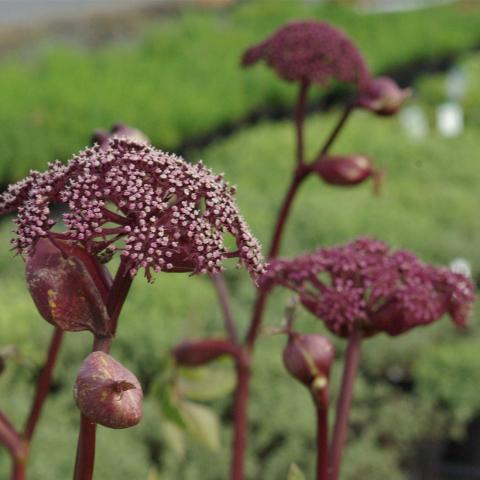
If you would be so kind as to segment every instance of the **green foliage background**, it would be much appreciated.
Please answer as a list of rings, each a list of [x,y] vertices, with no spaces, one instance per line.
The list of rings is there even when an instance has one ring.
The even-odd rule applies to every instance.
[[[325,18],[343,26],[360,44],[376,71],[449,52],[462,52],[477,42],[480,10],[457,6],[383,16],[359,16],[347,8],[314,6],[287,2],[253,2],[222,14],[191,12],[149,26],[144,38],[133,44],[106,47],[96,51],[50,47],[30,61],[5,61],[0,66],[0,95],[2,100],[0,142],[2,179],[17,178],[32,166],[41,168],[54,157],[66,158],[87,142],[90,131],[122,119],[143,129],[159,147],[176,148],[184,139],[238,119],[262,105],[289,105],[295,92],[261,67],[245,73],[238,69],[238,56],[245,47],[262,37],[287,18],[312,17]],[[380,119],[360,111],[354,115],[333,152],[356,152],[370,155],[387,174],[381,197],[373,198],[369,184],[352,189],[331,188],[312,177],[302,189],[285,238],[283,252],[290,256],[318,246],[347,241],[360,234],[375,235],[396,247],[414,249],[424,260],[444,264],[463,256],[472,264],[474,279],[480,276],[480,219],[477,206],[480,171],[477,164],[480,128],[478,110],[480,103],[478,56],[468,55],[462,63],[470,79],[465,100],[467,127],[462,137],[447,140],[432,132],[423,140],[414,143],[403,131],[398,118]],[[342,478],[346,480],[402,479],[414,465],[419,444],[447,435],[461,436],[467,422],[479,412],[480,398],[475,388],[478,371],[476,367],[479,331],[477,312],[465,334],[458,333],[447,319],[394,340],[383,336],[366,341],[352,418],[353,427]],[[164,368],[170,347],[182,338],[222,333],[222,320],[209,279],[172,274],[159,276],[152,286],[139,276],[123,312],[113,355],[135,372],[147,387]],[[313,471],[313,420],[308,393],[286,375],[280,362],[284,338],[273,336],[259,340],[252,391],[250,448],[247,470],[250,479],[283,479],[291,462],[298,463],[310,479]],[[138,427],[122,432],[99,428],[96,476],[101,479],[219,480],[226,478],[231,431],[229,398],[205,402],[217,410],[222,420],[221,448],[213,453],[189,438],[184,459],[171,446],[155,397],[147,396],[145,419]],[[200,151],[190,153],[188,160],[202,160],[238,186],[238,202],[246,219],[263,244],[268,245],[274,219],[293,161],[293,132],[289,121],[265,122],[245,129]],[[0,345],[15,344],[21,349],[22,359],[8,362],[6,372],[0,376],[0,406],[21,426],[52,328],[38,316],[25,288],[22,260],[9,252],[10,222],[0,223]],[[79,418],[70,393],[79,363],[88,353],[91,341],[88,334],[69,334],[61,353],[54,386],[34,442],[29,469],[32,480],[62,479],[71,477]],[[254,291],[246,273],[235,270],[231,264],[226,277],[233,293],[234,310],[241,327],[247,326]],[[423,107],[432,121],[436,103],[443,101],[443,75],[421,77],[414,102]],[[308,152],[314,153],[340,113],[334,110],[326,115],[312,115],[307,124]],[[288,293],[277,291],[270,301],[266,324],[279,325]],[[297,323],[302,330],[324,332],[323,326],[304,312]],[[8,475],[8,456],[0,449],[0,479]],[[394,371],[414,390],[403,389],[390,380]],[[340,360],[345,345],[336,340]],[[335,392],[341,361],[334,371]]]

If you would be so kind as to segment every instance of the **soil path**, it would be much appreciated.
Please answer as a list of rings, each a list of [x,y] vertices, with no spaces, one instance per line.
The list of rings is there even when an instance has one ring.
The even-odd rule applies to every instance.
[[[55,21],[73,21],[98,14],[115,13],[140,7],[147,7],[170,3],[169,0],[0,0],[0,28],[28,27]]]

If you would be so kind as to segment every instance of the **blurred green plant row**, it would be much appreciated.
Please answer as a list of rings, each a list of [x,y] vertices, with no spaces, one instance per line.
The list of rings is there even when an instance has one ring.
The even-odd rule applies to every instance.
[[[356,112],[333,153],[357,152],[371,156],[387,174],[381,197],[374,198],[369,184],[348,190],[329,187],[313,177],[304,187],[295,206],[283,249],[288,256],[323,245],[346,241],[359,234],[375,235],[400,248],[414,249],[425,260],[446,264],[459,255],[469,260],[476,278],[480,272],[480,219],[475,198],[480,180],[476,159],[480,126],[470,121],[461,137],[447,140],[432,132],[422,141],[413,142],[403,130],[398,117],[386,121],[362,112]],[[160,274],[153,286],[138,277],[123,313],[113,355],[138,374],[147,391],[146,416],[138,428],[122,432],[99,428],[97,477],[102,479],[127,478],[155,480],[223,480],[228,467],[228,447],[230,439],[230,398],[223,396],[231,387],[231,377],[183,377],[181,388],[185,397],[175,404],[165,376],[169,375],[168,351],[181,338],[222,333],[222,322],[211,283],[205,278]],[[353,413],[353,434],[345,460],[344,480],[401,480],[415,465],[419,444],[450,436],[461,437],[468,422],[480,411],[480,397],[475,389],[480,379],[476,359],[480,332],[477,312],[468,330],[461,335],[447,319],[428,329],[419,329],[394,341],[384,336],[365,341],[363,362]],[[311,451],[314,434],[308,394],[284,373],[280,355],[285,340],[282,336],[265,337],[258,342],[251,409],[251,448],[247,467],[249,478],[285,479],[290,463],[296,461],[309,478],[314,474]],[[272,221],[285,186],[285,176],[293,157],[293,131],[289,121],[262,123],[192,155],[192,162],[199,158],[237,184],[240,208],[263,244],[268,244]],[[19,423],[25,418],[33,385],[51,329],[37,314],[24,285],[22,260],[8,252],[9,223],[0,224],[1,245],[0,258],[1,345],[18,345],[22,355],[18,361],[10,360],[0,380],[0,405]],[[91,338],[86,334],[67,335],[51,396],[33,446],[31,469],[33,480],[69,478],[73,464],[78,418],[71,390],[79,363],[89,350]],[[246,326],[253,293],[247,275],[231,269],[227,273],[238,321]],[[336,111],[322,117],[312,116],[307,125],[308,151],[314,152],[335,121]],[[267,322],[278,327],[289,294],[279,291],[271,298]],[[297,326],[304,331],[324,331],[324,327],[304,312]],[[9,458],[0,449],[0,477],[7,475]],[[199,389],[209,392],[208,381],[224,386],[210,395],[198,395]],[[473,86],[480,77],[475,68],[470,75]],[[413,101],[428,110],[430,99]],[[429,79],[423,79],[418,89],[423,97],[424,86]],[[340,372],[338,364],[332,376],[337,383]],[[45,451],[56,451],[45,462]],[[218,366],[224,375],[229,363]],[[52,418],[66,418],[59,426]],[[443,82],[445,77],[437,77],[432,81]]]
[[[106,127],[120,120],[149,131],[154,144],[161,148],[173,151],[187,139],[208,133],[226,124],[231,124],[258,109],[289,105],[295,93],[294,88],[279,81],[266,69],[256,68],[246,72],[240,71],[239,58],[246,47],[260,40],[288,19],[315,18],[328,21],[343,28],[359,45],[373,70],[378,73],[419,60],[430,60],[446,54],[456,54],[474,46],[480,41],[480,11],[467,2],[412,12],[361,15],[346,7],[305,2],[265,0],[245,3],[228,10],[217,12],[185,11],[176,16],[153,22],[140,40],[131,44],[108,44],[93,52],[83,47],[45,45],[42,52],[18,61],[4,60],[0,65],[0,125],[0,177],[3,183],[21,177],[31,168],[43,168],[47,162],[57,158],[65,160],[74,152],[87,145],[93,128]]]
[[[65,158],[88,142],[91,129],[123,120],[143,129],[158,146],[173,149],[190,136],[201,134],[265,105],[288,105],[295,93],[262,68],[242,73],[237,65],[240,52],[288,18],[316,16],[341,25],[359,42],[375,72],[447,52],[462,52],[478,41],[479,11],[453,6],[409,13],[358,17],[345,8],[285,2],[252,2],[228,12],[212,14],[193,12],[152,25],[141,41],[133,45],[107,46],[98,52],[54,48],[28,62],[0,65],[2,179],[21,176],[29,167],[44,168],[47,160]],[[331,188],[312,177],[300,192],[282,250],[288,255],[347,240],[360,234],[379,236],[397,248],[412,248],[425,260],[445,264],[460,256],[471,262],[474,278],[480,276],[480,218],[477,213],[480,172],[476,160],[480,135],[477,109],[480,104],[478,55],[469,55],[460,63],[469,78],[465,94],[466,130],[459,138],[446,139],[431,131],[423,141],[414,141],[403,131],[399,118],[385,120],[357,111],[332,152],[369,154],[387,174],[381,197],[374,198],[368,184],[352,189]],[[196,480],[224,480],[228,465],[230,435],[230,397],[222,395],[232,388],[228,362],[219,364],[210,375],[185,373],[178,380],[183,398],[175,402],[168,351],[181,338],[223,333],[221,316],[212,285],[207,278],[160,274],[153,286],[137,277],[121,319],[112,354],[138,375],[147,392],[145,419],[134,429],[114,432],[99,427],[96,475],[99,479]],[[367,341],[354,407],[352,434],[342,480],[402,480],[415,464],[420,444],[441,438],[462,436],[468,422],[480,412],[478,345],[480,335],[478,310],[465,334],[460,334],[446,318],[430,329],[419,329],[394,341],[384,336]],[[313,475],[313,420],[308,393],[284,373],[280,355],[285,339],[280,336],[265,336],[258,344],[251,402],[251,445],[247,468],[249,479],[285,479],[291,462],[296,462],[310,479]],[[285,188],[294,148],[292,125],[286,121],[264,122],[190,155],[192,161],[200,159],[238,186],[238,202],[244,216],[265,247],[269,241],[273,218]],[[9,252],[10,222],[0,222],[0,346],[16,345],[20,350],[18,357],[7,360],[6,370],[0,377],[0,405],[19,426],[24,420],[52,327],[37,314],[25,286],[22,260]],[[65,479],[72,474],[79,414],[71,396],[78,365],[90,350],[91,338],[86,334],[67,335],[49,400],[34,441],[29,472],[32,480]],[[230,269],[227,273],[237,320],[246,326],[254,292],[246,274]],[[444,75],[427,75],[418,80],[416,102],[433,122],[434,107],[444,100]],[[313,154],[340,112],[333,111],[324,117],[312,116],[307,124],[308,148]],[[266,324],[279,326],[289,294],[279,291],[271,298]],[[325,331],[322,325],[303,312],[297,326],[304,331]],[[0,479],[8,476],[9,458],[0,447]],[[211,391],[210,381],[223,388],[208,396],[198,391]],[[338,382],[338,364],[332,376]]]

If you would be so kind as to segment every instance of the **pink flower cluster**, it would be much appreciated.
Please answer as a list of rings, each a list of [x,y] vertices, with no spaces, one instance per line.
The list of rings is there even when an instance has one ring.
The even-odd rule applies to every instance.
[[[294,81],[314,83],[325,85],[332,79],[353,84],[361,89],[369,83],[371,76],[363,58],[354,44],[343,32],[324,22],[312,21],[296,21],[291,22],[280,28],[272,35],[262,42],[249,48],[244,54],[242,60],[243,66],[250,66],[263,59],[282,78],[288,81]]]
[[[19,253],[29,254],[38,239],[44,237],[57,238],[81,245],[94,255],[111,255],[119,249],[132,275],[142,268],[150,281],[152,271],[189,272],[198,273],[217,272],[222,269],[222,262],[225,258],[238,257],[241,264],[255,277],[264,270],[259,244],[240,215],[234,200],[234,189],[200,162],[193,165],[174,155],[165,153],[145,144],[123,139],[113,138],[105,145],[88,148],[72,158],[67,165],[58,162],[51,164],[45,173],[31,172],[30,176],[10,187],[0,198],[0,214],[16,211],[16,236],[12,243]],[[63,225],[53,230],[56,224],[51,215],[51,204],[64,204],[69,210],[62,215]],[[232,234],[238,249],[230,252],[224,243],[224,233]]]
[[[331,331],[342,337],[348,337],[354,329],[360,329],[365,337],[381,332],[394,336],[405,332],[414,327],[431,323],[448,313],[459,327],[465,326],[474,298],[474,286],[466,277],[448,269],[424,264],[411,253],[403,250],[393,251],[384,243],[370,238],[361,238],[345,245],[321,249],[290,260],[280,259],[272,261],[260,282],[262,288],[269,289],[276,285],[281,285],[296,292],[304,306],[317,317],[323,320]]]

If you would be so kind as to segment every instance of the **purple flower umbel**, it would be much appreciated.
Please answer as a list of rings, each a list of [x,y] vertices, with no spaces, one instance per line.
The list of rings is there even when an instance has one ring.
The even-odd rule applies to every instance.
[[[56,238],[79,244],[95,255],[112,255],[115,250],[119,250],[132,276],[142,267],[150,281],[152,271],[207,273],[220,271],[224,258],[237,257],[253,277],[264,271],[259,244],[240,215],[234,199],[234,189],[200,162],[193,165],[174,155],[165,153],[145,144],[123,139],[111,139],[108,144],[86,149],[75,156],[65,165],[59,162],[51,163],[45,173],[31,172],[29,177],[11,186],[0,198],[0,214],[17,211],[16,236],[12,242],[18,253],[29,254],[38,239],[45,237]],[[69,210],[62,215],[64,229],[60,232],[55,229],[50,208],[52,204],[64,204]],[[229,251],[223,242],[225,232],[233,236],[237,246],[236,251]]]
[[[282,26],[273,34],[262,42],[249,48],[244,54],[242,60],[243,66],[250,66],[263,59],[282,78],[288,81],[297,81],[325,85],[332,79],[353,84],[361,88],[369,82],[370,74],[363,58],[353,42],[341,31],[327,23],[315,21],[295,21]]]
[[[294,291],[298,294],[303,305],[316,316],[324,321],[329,329],[339,336],[348,337],[354,329],[359,329],[365,337],[381,332],[396,336],[416,326],[429,324],[448,313],[459,327],[464,327],[474,299],[474,286],[466,277],[448,269],[424,264],[408,251],[392,251],[385,243],[367,238],[361,238],[346,245],[323,249],[288,260],[280,259],[272,261],[261,281],[262,288],[270,288],[276,285],[281,285]]]

